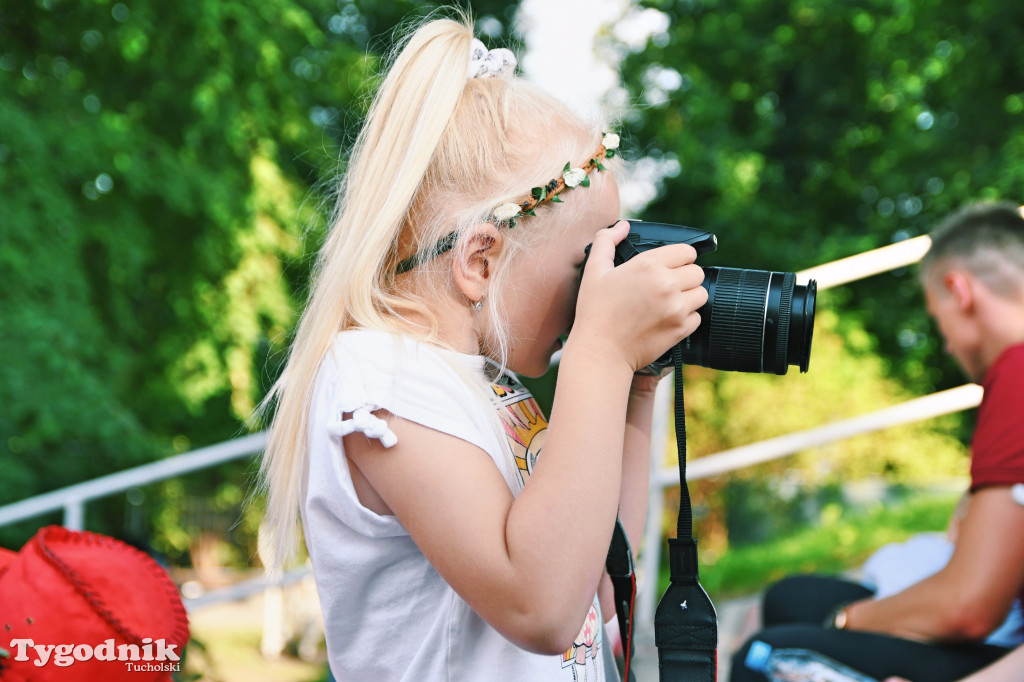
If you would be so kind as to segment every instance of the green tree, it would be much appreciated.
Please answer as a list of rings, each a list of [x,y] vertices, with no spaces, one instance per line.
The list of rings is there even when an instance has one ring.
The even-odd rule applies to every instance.
[[[669,28],[623,62],[623,81],[635,106],[624,116],[624,133],[634,148],[671,171],[643,217],[709,228],[719,235],[719,250],[705,263],[762,269],[797,270],[928,232],[935,222],[968,200],[1001,197],[1021,201],[1024,191],[1024,76],[1020,71],[1024,49],[1015,34],[1024,17],[1024,5],[1006,0],[961,3],[950,0],[763,1],[642,0],[641,5],[669,15]],[[925,312],[913,267],[838,288],[823,295],[809,376],[776,377],[693,371],[689,386],[694,456],[878,408],[964,381],[957,367],[941,354],[941,342]],[[870,436],[700,484],[695,497],[717,550],[727,547],[725,509],[759,485],[768,492],[756,498],[766,505],[782,505],[782,488],[795,480],[807,486],[833,485],[859,477],[881,475],[896,481],[920,482],[965,471],[964,449],[953,436],[967,434],[954,419]]]
[[[927,232],[938,219],[968,200],[998,197],[1021,201],[1024,193],[1024,76],[1019,68],[1024,52],[1017,30],[1024,18],[1024,6],[1011,0],[986,0],[968,3],[944,0],[763,1],[644,0],[642,4],[669,14],[671,26],[623,64],[623,80],[638,105],[629,112],[625,128],[646,154],[676,162],[679,173],[665,180],[662,194],[647,210],[648,217],[708,227],[720,234],[720,252],[707,262],[765,269],[800,269]],[[924,313],[914,273],[910,270],[844,287],[839,304],[844,316],[863,323],[898,377],[918,390],[962,380],[949,361],[935,372],[940,347]]]
[[[354,137],[393,24],[437,6],[409,1],[340,0],[190,1],[35,0],[0,4],[0,355],[6,360],[0,368],[0,504],[115,471],[175,452],[234,437],[279,370],[284,348],[303,297],[310,259],[320,240],[346,143]],[[509,42],[508,18],[516,6],[484,1],[473,8],[495,40]],[[89,508],[89,527],[118,533],[120,504],[106,511]],[[18,545],[38,522],[2,536],[6,545]],[[234,485],[244,485],[240,465]]]

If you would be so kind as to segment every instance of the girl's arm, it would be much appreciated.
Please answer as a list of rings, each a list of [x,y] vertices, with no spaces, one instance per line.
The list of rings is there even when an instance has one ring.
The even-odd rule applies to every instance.
[[[618,515],[626,532],[634,558],[638,555],[646,521],[649,483],[651,436],[655,390],[662,377],[634,375],[630,389],[627,407],[623,451],[623,463]],[[610,621],[616,615],[613,587],[607,575],[599,587],[604,621]]]
[[[565,652],[579,633],[601,578],[623,483],[623,446],[627,437],[626,416],[633,374],[699,325],[696,311],[706,300],[701,269],[690,265],[696,256],[691,247],[678,245],[651,250],[614,269],[610,263],[615,238],[621,239],[626,231],[608,230],[593,241],[592,260],[584,276],[574,327],[565,346],[543,454],[522,493],[515,499],[488,455],[466,441],[384,414],[399,443],[388,450],[356,433],[344,438],[345,454],[447,582],[493,627],[524,648],[550,654]],[[634,305],[636,298],[649,302],[643,306]]]
[[[344,437],[345,455],[387,507],[378,511],[394,513],[438,572],[472,608],[501,633],[524,648],[553,655],[569,649],[584,621],[601,577],[617,506],[621,476],[625,416],[630,370],[596,367],[580,347],[576,352],[564,351],[558,389],[543,452],[523,492],[515,499],[489,455],[467,441],[379,412],[397,436],[398,444],[388,449],[358,433]]]
[[[653,416],[655,390],[664,376],[658,377],[637,375],[633,378],[628,400],[623,455],[623,469],[619,508],[619,516],[627,533],[634,555],[639,551],[646,521],[651,457],[651,432]]]

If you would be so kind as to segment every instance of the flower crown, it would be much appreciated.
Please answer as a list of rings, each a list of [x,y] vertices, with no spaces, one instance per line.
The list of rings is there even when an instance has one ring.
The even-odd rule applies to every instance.
[[[563,203],[558,195],[566,189],[574,189],[579,186],[590,187],[590,172],[607,170],[601,163],[601,159],[612,159],[615,155],[620,143],[619,135],[611,133],[603,133],[602,142],[592,156],[581,167],[572,167],[571,162],[566,163],[559,177],[554,178],[542,185],[532,188],[530,194],[515,202],[506,202],[497,206],[486,220],[498,227],[514,228],[518,219],[525,216],[535,216],[535,207],[547,203]],[[399,262],[395,269],[395,275],[402,274],[450,250],[457,241],[457,232],[452,232],[441,239],[428,250],[419,252]]]
[[[494,209],[488,221],[511,228],[515,226],[517,218],[524,216],[534,216],[536,206],[546,203],[563,203],[558,195],[567,188],[572,190],[578,186],[586,187],[590,185],[589,174],[595,170],[600,171],[607,170],[601,163],[601,159],[609,159],[614,157],[621,141],[617,134],[604,133],[601,144],[592,156],[580,167],[572,167],[570,162],[566,162],[561,175],[540,186],[531,188],[531,194],[515,202],[503,203]]]

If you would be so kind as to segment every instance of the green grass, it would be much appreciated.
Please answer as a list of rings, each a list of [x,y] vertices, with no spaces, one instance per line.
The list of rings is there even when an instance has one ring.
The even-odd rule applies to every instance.
[[[218,607],[211,607],[190,615],[191,640],[188,645],[181,674],[176,677],[182,682],[196,681],[201,682],[321,682],[327,678],[327,666],[325,662],[306,662],[290,654],[276,659],[265,659],[260,650],[263,623],[261,610],[255,610],[248,619],[238,617],[239,610],[229,609],[237,616],[227,619],[217,616]]]
[[[788,575],[799,573],[839,573],[856,568],[875,550],[886,543],[902,541],[919,532],[944,530],[959,498],[960,494],[944,493],[917,496],[887,507],[879,506],[867,512],[846,515],[838,505],[826,506],[819,525],[797,529],[790,535],[763,543],[730,549],[714,563],[700,564],[700,582],[712,598],[725,598],[758,592],[771,583]],[[663,562],[659,577],[660,595],[669,585],[667,555],[663,553]]]

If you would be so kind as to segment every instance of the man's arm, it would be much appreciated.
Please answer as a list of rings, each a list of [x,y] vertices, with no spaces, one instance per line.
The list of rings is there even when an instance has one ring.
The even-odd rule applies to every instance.
[[[1013,500],[1009,487],[989,487],[974,493],[960,527],[957,543],[949,564],[939,572],[899,593],[884,599],[855,602],[847,610],[846,628],[885,633],[923,641],[959,641],[983,639],[1003,621],[1024,584],[1024,507]]]

